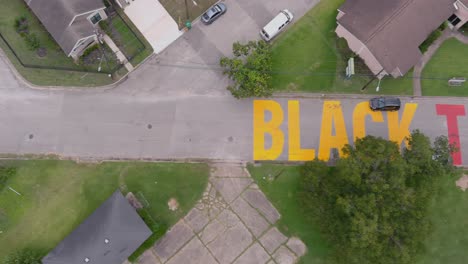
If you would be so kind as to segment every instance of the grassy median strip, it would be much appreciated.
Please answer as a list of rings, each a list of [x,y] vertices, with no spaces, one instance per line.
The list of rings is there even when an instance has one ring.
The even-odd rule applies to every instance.
[[[288,166],[272,164],[262,164],[256,166],[250,165],[248,169],[261,189],[281,214],[281,218],[278,224],[279,228],[287,234],[299,237],[304,241],[308,248],[307,254],[301,259],[301,263],[331,263],[328,255],[332,252],[330,246],[321,237],[318,227],[300,206],[296,196],[300,190],[300,166]],[[448,177],[442,180],[439,192],[434,198],[430,207],[430,217],[433,225],[432,232],[426,239],[426,252],[417,258],[417,264],[432,264],[447,263],[460,264],[465,263],[468,258],[468,252],[466,251],[468,227],[467,223],[468,215],[468,191],[464,192],[455,186],[455,179]]]
[[[7,187],[0,189],[0,256],[4,256],[26,247],[38,248],[45,254],[52,249],[94,211],[98,207],[118,188],[125,194],[131,191],[147,206],[141,214],[152,222],[147,225],[157,227],[155,240],[160,237],[179,219],[185,215],[201,196],[207,183],[209,171],[208,166],[204,164],[153,163],[125,162],[111,162],[100,164],[77,164],[71,161],[40,160],[30,161],[0,161],[0,167],[14,168],[16,173],[10,175],[3,185],[13,188],[19,195]],[[171,198],[175,198],[179,204],[179,209],[173,212],[169,210],[167,202]]]

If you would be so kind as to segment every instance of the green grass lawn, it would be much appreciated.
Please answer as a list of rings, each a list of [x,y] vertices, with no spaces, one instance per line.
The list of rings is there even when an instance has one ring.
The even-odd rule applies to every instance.
[[[454,87],[448,86],[448,80],[454,77],[468,77],[468,69],[465,65],[468,57],[468,45],[462,43],[455,39],[450,39],[445,42],[442,45],[425,67],[422,74],[423,79],[421,83],[423,95],[430,96],[468,96],[468,84],[466,81],[462,86]]]
[[[296,194],[299,187],[299,183],[300,175],[298,166],[287,166],[267,164],[263,164],[259,167],[255,167],[250,164],[248,168],[251,174],[261,189],[281,214],[281,218],[277,224],[280,230],[289,236],[298,236],[307,245],[308,251],[306,255],[302,257],[300,263],[307,264],[317,264],[328,263],[326,258],[329,251],[329,247],[321,237],[319,231],[318,227],[313,224],[306,216],[296,199]],[[268,180],[270,174],[274,176],[280,174],[280,175],[275,181]]]
[[[464,192],[455,185],[456,178],[452,179],[448,178],[441,181],[441,191],[433,200],[430,212],[430,216],[433,224],[433,232],[426,240],[426,253],[422,255],[416,264],[441,264],[445,263],[456,264],[462,264],[467,263],[468,257],[468,201],[468,190]]]
[[[299,166],[289,166],[270,164],[264,164],[256,167],[250,165],[248,169],[261,189],[279,211],[282,216],[278,224],[281,230],[288,234],[300,237],[306,244],[308,248],[308,254],[301,259],[301,263],[331,263],[327,257],[331,249],[320,236],[319,230],[300,207],[295,195],[300,190],[299,181],[300,177]],[[456,178],[446,178],[441,181],[441,191],[433,198],[429,216],[432,220],[433,232],[426,238],[426,252],[417,258],[417,264],[440,264],[444,263],[457,264],[464,264],[468,258],[468,235],[468,192],[463,192],[455,186]],[[276,180],[268,180],[270,176],[278,176]]]
[[[129,190],[139,197],[143,196],[149,204],[147,211],[152,219],[165,229],[159,232],[159,237],[192,207],[200,197],[207,183],[209,171],[208,166],[204,164],[141,163],[117,162],[112,162],[100,164],[79,164],[69,161],[43,160],[31,161],[1,161],[0,165],[17,167],[17,174],[9,179],[7,184],[22,194],[18,195],[6,188],[0,191],[0,256],[5,256],[24,247],[38,247],[46,253],[53,248],[88,216],[119,187],[125,195]],[[175,197],[181,206],[175,213],[168,209],[167,203],[170,197]]]
[[[272,81],[273,88],[277,91],[295,91],[337,93],[367,93],[376,94],[377,81],[373,82],[366,91],[361,91],[362,87],[371,80],[368,69],[356,67],[356,75],[349,80],[344,79],[345,69],[349,58],[342,55],[349,52],[344,50],[341,42],[337,38],[335,31],[337,25],[336,21],[337,9],[345,0],[327,0],[319,3],[295,24],[291,26],[273,42],[273,67],[274,75]],[[382,81],[380,93],[391,94],[412,94],[412,83],[411,78],[396,80],[389,78]]]

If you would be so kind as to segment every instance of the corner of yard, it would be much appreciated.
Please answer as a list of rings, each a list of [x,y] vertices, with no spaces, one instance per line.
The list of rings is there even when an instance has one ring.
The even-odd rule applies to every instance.
[[[300,189],[299,182],[300,176],[300,165],[284,165],[268,163],[250,164],[248,170],[260,188],[281,214],[281,218],[277,225],[285,234],[297,236],[302,239],[308,248],[308,253],[301,259],[301,263],[332,263],[329,257],[332,247],[322,239],[318,228],[299,205],[296,195]],[[425,241],[426,249],[418,259],[417,264],[434,264],[447,263],[460,264],[465,263],[468,258],[468,250],[466,252],[468,227],[466,219],[468,219],[468,189],[465,193],[455,185],[456,177],[446,177],[441,182],[439,191],[432,201],[429,214],[433,225],[432,232]]]
[[[0,161],[0,167],[15,168],[17,172],[2,180],[4,172],[0,170],[0,220],[0,256],[4,256],[26,247],[38,248],[45,254],[52,249],[109,197],[119,187],[124,195],[128,192],[132,192],[140,199],[144,200],[145,208],[139,211],[140,214],[154,232],[150,244],[161,237],[165,232],[191,209],[202,194],[208,181],[209,169],[206,164],[154,163],[134,162],[108,162],[100,164],[78,164],[71,161],[43,160],[15,161],[5,161]],[[178,211],[170,211],[167,203],[170,198],[175,198],[180,205]],[[6,185],[21,193],[21,197],[6,187]]]
[[[35,85],[48,86],[82,86],[87,87],[107,85],[113,83],[123,77],[126,72],[118,63],[113,53],[104,45],[92,54],[87,54],[88,58],[80,59],[76,61],[66,55],[32,12],[27,7],[23,0],[0,0],[1,7],[0,12],[0,47],[17,70],[26,80]],[[132,64],[137,65],[153,52],[151,47],[126,17],[122,14],[118,16],[121,21],[116,21],[115,31],[120,33],[118,40],[121,48]]]
[[[451,38],[446,40],[437,51],[423,70],[422,75],[423,79],[421,80],[422,90],[422,94],[425,96],[468,96],[468,83],[466,82],[459,86],[449,86],[448,81],[454,77],[461,77],[468,78],[468,68],[465,67],[468,56],[468,45],[461,42],[455,38]]]
[[[361,93],[376,94],[377,81],[373,81],[366,90],[360,91],[371,79],[370,72],[364,64],[356,64],[356,75],[349,79],[345,78],[345,68],[350,54],[346,41],[338,39],[335,32],[337,10],[344,0],[329,0],[320,2],[303,17],[284,32],[274,41],[272,50],[274,75],[271,82],[275,91],[287,91],[294,92],[298,91],[311,92],[340,93]],[[389,94],[401,94],[408,95],[413,94],[411,73],[403,78],[398,79],[388,78],[382,80],[380,93]]]
[[[311,222],[302,210],[297,199],[296,194],[299,189],[300,177],[300,166],[290,165],[279,165],[266,163],[256,164],[248,164],[248,170],[260,188],[280,213],[281,217],[277,224],[279,229],[288,236],[297,236],[305,243],[308,249],[307,254],[300,259],[300,263],[306,264],[311,263],[327,263],[327,255],[330,248],[322,238],[319,231],[318,227]]]

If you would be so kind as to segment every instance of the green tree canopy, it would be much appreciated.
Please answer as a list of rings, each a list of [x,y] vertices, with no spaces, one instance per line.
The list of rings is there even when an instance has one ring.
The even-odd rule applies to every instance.
[[[223,57],[220,61],[220,65],[224,70],[224,74],[227,74],[231,80],[235,82],[235,86],[229,86],[228,89],[236,98],[244,98],[256,96],[261,97],[271,96],[273,90],[269,84],[271,77],[272,66],[270,45],[261,40],[262,41],[251,41],[244,45],[237,42],[233,44],[233,51],[234,57],[232,58]]]
[[[427,216],[427,210],[430,200],[436,189],[437,178],[448,174],[452,167],[447,162],[451,149],[446,138],[440,137],[433,146],[428,137],[415,130],[409,140],[409,146],[400,153],[400,149],[394,142],[370,136],[357,140],[354,146],[344,147],[345,158],[339,159],[334,167],[328,167],[324,162],[314,161],[306,163],[303,168],[301,200],[305,208],[315,216],[322,229],[324,234],[335,248],[337,263],[412,263],[417,252],[422,250],[425,236],[430,230],[430,223]]]

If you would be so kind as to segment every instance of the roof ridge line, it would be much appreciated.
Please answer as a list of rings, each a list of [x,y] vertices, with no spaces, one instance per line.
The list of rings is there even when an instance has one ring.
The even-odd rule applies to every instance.
[[[389,17],[379,26],[374,31],[363,43],[367,44],[380,32],[389,24],[393,21],[393,19],[397,16],[405,9],[416,0],[408,0],[402,5]]]

